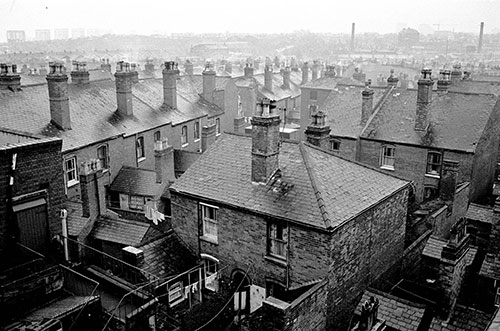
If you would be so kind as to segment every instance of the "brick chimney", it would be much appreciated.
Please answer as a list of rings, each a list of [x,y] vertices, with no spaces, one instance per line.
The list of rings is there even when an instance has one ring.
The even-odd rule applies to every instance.
[[[253,77],[254,72],[254,68],[253,67],[248,64],[250,63],[246,63],[246,65],[244,69],[244,76],[247,77]]]
[[[115,80],[117,99],[117,112],[123,116],[129,116],[133,115],[133,105],[132,98],[133,100],[132,89],[133,81],[135,73],[131,69],[130,63],[121,61],[117,63],[116,71],[114,75],[115,76]]]
[[[100,163],[98,159],[93,159],[81,163],[80,170],[80,183],[83,215],[83,217],[88,217],[92,220],[95,220],[98,216],[106,213],[106,206],[104,180],[103,170],[100,167]]]
[[[326,124],[326,114],[320,110],[312,114],[312,122],[307,127],[305,131],[306,139],[310,144],[317,146],[325,150],[329,149],[328,148],[329,142],[330,126]]]
[[[109,61],[109,57],[108,59],[102,59],[101,64],[101,70],[105,70],[106,71],[111,72],[111,65]]]
[[[354,72],[352,78],[356,80],[361,82],[365,82],[366,80],[366,75],[359,67],[355,67]]]
[[[304,84],[308,82],[308,72],[309,70],[307,61],[306,63],[305,61],[302,67],[302,80],[301,84]]]
[[[131,63],[131,70],[133,74],[132,78],[132,82],[135,84],[139,82],[139,72],[137,70],[137,64],[135,63]]]
[[[201,143],[202,147],[202,152],[204,152],[215,142],[216,138],[216,123],[212,120],[208,120],[210,121],[206,125],[202,127],[202,139]]]
[[[362,106],[361,121],[361,125],[365,125],[372,114],[373,108],[373,98],[374,92],[372,88],[371,90],[371,80],[369,79],[365,84],[365,88],[362,92]]]
[[[313,61],[312,72],[312,81],[318,79],[318,75],[319,69],[320,66],[318,61],[316,60]]]
[[[324,76],[327,77],[336,77],[336,70],[335,65],[328,65],[327,64],[326,69]]]
[[[419,131],[424,131],[427,129],[428,121],[428,115],[430,106],[432,99],[432,93],[433,81],[431,77],[432,71],[431,69],[421,69],[422,76],[418,81],[417,102],[417,106],[415,124],[414,130]]]
[[[158,141],[155,141],[154,146],[155,165],[156,179],[156,183],[161,183],[164,181],[175,181],[174,160],[174,151],[173,146],[168,146],[168,138],[163,139]]]
[[[444,93],[448,91],[448,88],[451,83],[450,77],[451,73],[450,70],[440,70],[439,74],[439,78],[437,84],[437,88],[438,92],[442,92]]]
[[[173,109],[177,109],[177,89],[176,82],[178,73],[179,75],[178,64],[173,61],[169,61],[164,63],[164,69],[162,70],[163,78],[163,87],[164,101],[163,106]]]
[[[185,64],[184,65],[186,75],[191,76],[193,75],[194,71],[192,62],[190,60],[186,60]]]
[[[145,67],[144,67],[146,72],[150,73],[154,73],[155,69],[154,67],[155,67],[152,59],[147,59],[146,62]]]
[[[273,108],[275,101],[265,98],[257,104],[256,114],[251,118],[252,130],[252,158],[251,181],[259,183],[266,183],[279,167],[279,163],[278,158],[279,154],[280,138],[279,126],[281,121],[279,115],[275,113]]]
[[[290,89],[290,81],[291,71],[289,66],[286,66],[282,72],[283,78],[283,87],[286,89]]]
[[[62,63],[50,62],[49,65],[50,71],[46,77],[48,84],[51,119],[51,122],[59,128],[64,130],[71,129],[71,124],[69,104],[68,87],[66,71]]]
[[[232,74],[232,63],[228,61],[225,63],[225,67],[224,67],[226,72],[230,74]]]
[[[4,90],[19,91],[21,88],[21,78],[17,71],[17,65],[12,64],[0,63],[0,90]]]
[[[442,168],[443,168],[440,178],[440,198],[445,201],[453,202],[455,196],[458,177],[459,167],[460,164],[459,161],[451,160],[444,159]]]
[[[82,85],[89,84],[89,73],[87,69],[87,65],[86,62],[72,61],[73,69],[70,74],[71,75],[71,79],[73,84]]]
[[[272,91],[273,81],[273,69],[272,65],[267,65],[265,66],[264,75],[264,86],[268,91]]]
[[[389,86],[393,86],[395,88],[397,87],[399,80],[399,78],[394,75],[394,69],[392,69],[391,68],[389,77],[387,79],[387,85]]]
[[[455,64],[454,66],[453,64],[453,69],[451,73],[451,78],[452,84],[456,83],[462,80],[462,74],[461,65],[459,64]]]
[[[204,70],[202,74],[203,80],[203,89],[202,94],[204,99],[211,103],[215,102],[214,101],[214,96],[216,84],[216,73],[213,67],[210,63],[207,63]]]

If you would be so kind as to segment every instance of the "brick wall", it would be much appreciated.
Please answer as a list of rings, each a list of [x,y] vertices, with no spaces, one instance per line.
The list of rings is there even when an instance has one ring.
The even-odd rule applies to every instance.
[[[402,265],[402,276],[409,279],[416,280],[420,274],[420,270],[422,262],[422,253],[428,240],[432,233],[432,230],[429,230],[424,233],[409,246],[405,250],[403,254]]]
[[[46,194],[49,230],[49,239],[55,235],[61,233],[59,213],[64,201],[64,188],[61,149],[62,145],[62,140],[55,140],[51,141],[38,143],[25,143],[21,144],[17,147],[5,148],[0,148],[0,201],[3,201],[0,205],[0,247],[5,247],[6,237],[14,234],[7,231],[6,210],[7,206],[4,202],[7,198],[7,192],[9,180],[9,171],[13,153],[17,153],[16,169],[14,175],[14,184],[12,187],[12,193],[13,197],[19,196],[41,190],[46,189],[48,193]]]
[[[328,327],[332,329],[346,327],[360,297],[367,286],[374,281],[402,258],[404,249],[408,189],[404,189],[360,215],[334,232],[332,239],[331,257],[332,261],[329,272]]]

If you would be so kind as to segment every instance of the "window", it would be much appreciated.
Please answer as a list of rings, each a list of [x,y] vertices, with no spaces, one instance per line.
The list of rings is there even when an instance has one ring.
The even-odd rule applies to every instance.
[[[76,157],[73,157],[66,160],[65,161],[66,182],[68,187],[72,186],[78,183],[78,177],[76,165]]]
[[[129,209],[143,211],[144,207],[144,197],[140,196],[129,195]]]
[[[314,90],[313,90],[311,91],[310,92],[310,100],[316,101],[318,97],[318,91]]]
[[[218,260],[210,256],[205,254],[201,254],[202,256],[203,261],[204,265],[205,283],[205,288],[206,288],[212,291],[217,291],[218,289],[217,274],[219,269]]]
[[[182,126],[181,131],[181,143],[183,146],[188,144],[188,133],[187,126]]]
[[[435,152],[429,152],[427,158],[427,168],[426,172],[427,174],[439,176],[440,175],[441,165],[441,153]]]
[[[217,208],[212,206],[202,204],[201,206],[203,234],[204,237],[217,241],[218,224],[217,221]]]
[[[394,170],[395,148],[392,146],[383,146],[381,152],[380,164],[382,168],[393,170]]]
[[[161,133],[160,131],[156,131],[155,133],[154,131],[154,139],[155,143],[156,141],[160,141],[161,139]]]
[[[268,225],[268,254],[281,258],[286,259],[287,251],[287,228],[284,224],[276,222],[270,222]]]
[[[218,118],[215,120],[216,126],[216,135],[220,135],[221,133],[220,122],[220,118]]]
[[[136,141],[136,156],[139,161],[145,158],[144,147],[144,139],[143,137],[139,137]]]
[[[108,161],[108,149],[106,145],[102,145],[104,146],[100,146],[97,150],[97,157],[99,161],[100,165],[102,169],[107,169],[109,168]]]
[[[330,142],[330,149],[333,151],[338,152],[340,149],[340,142],[341,144],[340,140],[334,139],[333,138]]]
[[[196,121],[194,124],[194,139],[195,141],[200,139],[200,125],[199,121]]]
[[[178,282],[171,284],[169,287],[168,295],[169,299],[169,305],[172,306],[180,302],[184,299],[182,291],[183,289],[182,282]]]

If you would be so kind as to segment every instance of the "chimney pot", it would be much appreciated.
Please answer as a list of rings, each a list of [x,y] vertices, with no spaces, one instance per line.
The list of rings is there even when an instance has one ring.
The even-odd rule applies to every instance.
[[[203,84],[203,98],[209,102],[212,103],[214,102],[214,95],[216,83],[216,73],[213,69],[213,66],[208,61],[205,66],[205,68],[202,74]]]
[[[86,67],[86,63],[84,62],[72,61],[73,69],[70,74],[71,74],[72,83],[75,84],[83,85],[85,84],[89,84],[89,72],[88,72]]]
[[[397,78],[394,74],[394,69],[391,69],[390,71],[390,75],[387,80],[388,87],[389,86],[391,86],[396,87],[399,81],[398,76]]]
[[[11,64],[1,63],[0,66],[0,90],[4,90],[19,91],[21,88],[21,78],[17,71],[17,67],[15,64]]]
[[[439,79],[437,83],[437,87],[438,91],[443,92],[447,92],[448,88],[451,83],[450,77],[451,73],[450,70],[440,70],[439,75]]]
[[[369,79],[369,80],[365,82],[365,88],[362,92],[362,106],[361,121],[361,125],[365,125],[372,114],[373,108],[373,98],[374,92],[372,88],[371,90],[371,79]]]

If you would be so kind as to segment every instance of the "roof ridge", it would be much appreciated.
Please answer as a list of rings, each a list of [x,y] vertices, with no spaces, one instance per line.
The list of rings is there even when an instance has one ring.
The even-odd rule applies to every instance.
[[[384,93],[375,106],[372,110],[372,114],[368,119],[364,127],[359,134],[358,137],[362,137],[365,132],[372,124],[373,120],[375,119],[383,105],[386,101],[387,100],[389,95],[395,90],[394,86],[392,86],[386,89],[388,90]]]
[[[119,170],[126,169],[138,170],[154,173],[156,173],[156,171],[154,170],[142,168],[131,166],[126,165],[122,165],[122,168]]]
[[[320,211],[327,229],[333,229],[332,223],[321,193],[314,177],[310,165],[310,160],[304,147],[304,143],[302,141],[299,145],[299,149],[303,158],[305,167],[311,182]]]

